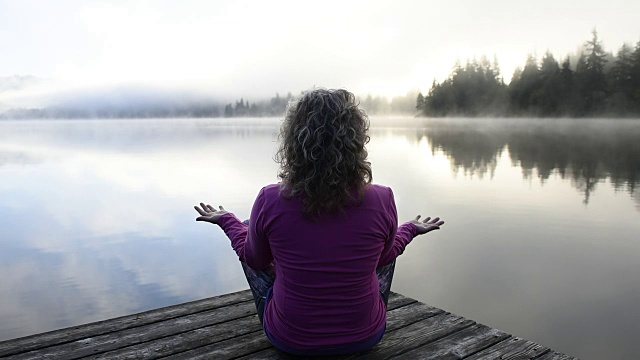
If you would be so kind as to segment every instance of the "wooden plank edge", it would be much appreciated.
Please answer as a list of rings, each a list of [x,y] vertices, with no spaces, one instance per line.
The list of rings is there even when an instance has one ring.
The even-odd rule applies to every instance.
[[[241,323],[246,325],[255,323],[256,328],[260,329],[253,302],[243,302],[199,313],[191,314],[133,328],[125,329],[71,342],[63,343],[14,355],[15,358],[23,360],[54,359],[62,359],[69,360],[92,356],[108,352],[114,352],[121,349],[147,347],[142,344],[163,344],[169,339],[177,337],[188,338],[187,333],[196,333],[211,329],[223,327],[228,328]]]
[[[0,342],[0,357],[8,356],[79,340],[100,335],[150,324],[169,319],[232,305],[238,303],[249,301],[253,301],[253,297],[249,289],[213,297],[145,311],[138,313],[60,329],[50,331],[7,340]]]

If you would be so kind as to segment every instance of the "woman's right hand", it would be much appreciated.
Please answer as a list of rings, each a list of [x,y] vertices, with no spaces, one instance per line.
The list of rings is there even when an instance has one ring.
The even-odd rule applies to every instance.
[[[218,224],[220,218],[225,214],[230,213],[221,206],[219,206],[219,211],[210,205],[202,203],[200,203],[201,208],[197,206],[194,206],[195,210],[202,216],[197,217],[195,221],[202,221],[209,222],[213,224]]]
[[[431,231],[439,229],[444,223],[439,217],[433,218],[427,217],[421,222],[420,219],[421,215],[417,215],[417,217],[409,222],[410,223],[415,225],[418,229],[418,235],[424,234]]]

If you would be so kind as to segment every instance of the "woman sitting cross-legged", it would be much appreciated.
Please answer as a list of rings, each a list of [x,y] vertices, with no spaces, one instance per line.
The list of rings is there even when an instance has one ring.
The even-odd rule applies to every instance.
[[[444,223],[439,218],[420,220],[420,216],[398,227],[397,212],[392,189],[371,183],[372,173],[365,146],[369,140],[367,116],[357,105],[353,94],[345,90],[314,89],[303,94],[289,105],[281,130],[277,159],[280,164],[280,183],[269,185],[261,189],[253,205],[249,222],[243,222],[222,207],[216,208],[202,203],[195,207],[200,215],[196,220],[217,224],[224,230],[239,258],[255,299],[257,311],[267,337],[276,348],[295,355],[330,355],[360,352],[371,348],[381,340],[385,331],[386,308],[396,259],[415,236],[440,228]]]

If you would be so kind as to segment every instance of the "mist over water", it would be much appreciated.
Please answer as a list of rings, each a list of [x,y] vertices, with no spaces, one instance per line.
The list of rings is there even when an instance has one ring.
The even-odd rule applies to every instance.
[[[446,222],[444,229],[415,239],[399,259],[392,290],[583,359],[632,359],[640,350],[635,338],[640,327],[631,315],[640,311],[640,243],[637,239],[640,228],[640,122],[628,120],[529,120],[373,118],[369,151],[375,182],[393,187],[401,222],[417,215],[442,217]],[[225,234],[215,227],[195,222],[196,214],[192,206],[201,201],[223,206],[245,219],[261,186],[277,181],[277,166],[272,159],[276,147],[279,119],[201,119],[54,121],[0,121],[0,271],[5,275],[0,285],[0,340],[108,318],[248,288]]]

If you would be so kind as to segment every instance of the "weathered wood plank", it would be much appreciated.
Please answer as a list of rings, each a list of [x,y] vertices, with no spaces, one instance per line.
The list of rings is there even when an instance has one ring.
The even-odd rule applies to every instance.
[[[287,354],[278,350],[274,347],[271,347],[264,350],[258,352],[243,356],[238,358],[238,360],[259,360],[257,359],[264,360],[283,360],[291,358],[293,359],[294,357]],[[315,360],[322,360],[322,357],[319,357]]]
[[[124,329],[132,328],[164,320],[217,308],[240,302],[253,300],[249,289],[238,292],[186,303],[148,311],[140,313],[67,328],[6,341],[0,342],[0,357],[18,354],[24,352],[100,335]]]
[[[499,330],[491,328],[481,324],[477,324],[454,333],[421,347],[415,348],[394,358],[402,359],[423,360],[436,360],[461,359],[475,353],[483,350],[509,337],[509,335]]]
[[[535,360],[577,360],[579,359],[565,354],[564,354],[553,351],[550,352]]]
[[[392,292],[391,291],[388,299],[387,310],[392,310],[412,303],[416,303],[418,301],[417,300],[407,297],[404,296],[400,294]]]
[[[217,344],[223,341],[228,340],[242,345],[240,337],[247,334],[254,333],[257,335],[262,335],[262,329],[258,320],[257,315],[253,315],[232,321],[201,328],[148,342],[139,344],[89,357],[86,359],[112,359],[116,360],[131,359],[155,359],[181,353],[212,344]]]
[[[471,356],[466,360],[517,360],[534,359],[549,351],[548,348],[527,340],[517,337],[511,337],[492,346],[482,351]]]
[[[427,318],[438,315],[444,312],[444,311],[425,304],[416,302],[396,309],[389,310],[387,314],[387,327],[386,332],[387,334],[392,331]]]
[[[237,319],[255,314],[255,307],[253,301],[240,303],[206,311],[136,327],[62,344],[15,355],[14,360],[56,359],[63,358],[71,360],[93,355],[141,343],[150,341],[180,333]]]
[[[273,347],[262,331],[248,334],[214,344],[201,347],[167,357],[166,360],[180,360],[184,359],[203,360],[213,359],[220,360],[233,359],[245,355],[257,352],[264,349],[273,348]]]
[[[474,322],[465,318],[447,313],[443,313],[411,324],[391,332],[384,337],[381,342],[370,350],[362,353],[346,357],[348,359],[386,359],[391,357],[421,346],[433,342],[462,330],[474,324]]]

